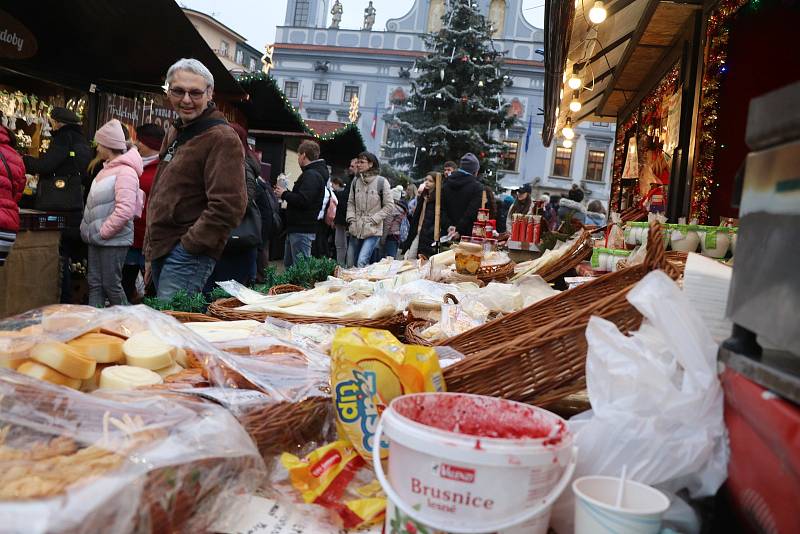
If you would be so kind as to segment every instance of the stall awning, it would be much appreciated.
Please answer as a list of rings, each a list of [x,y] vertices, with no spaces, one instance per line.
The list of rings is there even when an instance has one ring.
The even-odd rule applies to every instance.
[[[244,97],[244,92],[173,0],[139,0],[127,2],[113,0],[25,1],[3,2],[0,9],[15,19],[36,39],[36,51],[28,58],[0,57],[0,67],[86,91],[94,83],[100,90],[160,92],[168,66],[182,57],[194,57],[207,66],[214,76],[216,93],[232,101]]]
[[[593,27],[588,19],[588,13],[595,2],[589,0],[549,0],[546,7],[546,49],[545,68],[550,82],[545,89],[545,123],[542,133],[544,143],[547,147],[569,116],[574,125],[582,121],[612,121],[625,110],[655,72],[669,66],[664,64],[694,12],[701,4],[688,1],[647,0],[616,0],[606,3],[608,15],[604,22]],[[575,71],[584,82],[578,97],[582,105],[577,113],[571,112],[568,107],[575,94],[564,82],[564,72],[568,76]],[[563,48],[566,42],[567,53],[558,55],[549,51]],[[570,16],[564,15],[568,10],[565,5],[575,6]]]

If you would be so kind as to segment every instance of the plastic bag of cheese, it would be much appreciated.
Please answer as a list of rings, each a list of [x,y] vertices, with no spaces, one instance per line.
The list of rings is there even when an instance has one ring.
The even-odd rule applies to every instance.
[[[148,391],[104,391],[89,395],[5,369],[0,369],[0,523],[3,532],[48,533],[78,533],[115,532],[119,533],[206,532],[217,518],[231,512],[229,501],[232,494],[255,491],[266,477],[264,462],[246,432],[225,409],[192,397]]]
[[[89,392],[99,388],[105,389],[124,390],[181,382],[183,377],[195,374],[184,370],[220,365],[221,353],[200,336],[186,328],[171,317],[144,306],[120,307],[101,309],[84,306],[59,305],[45,307],[0,321],[0,366],[13,369],[20,373],[52,383]]]

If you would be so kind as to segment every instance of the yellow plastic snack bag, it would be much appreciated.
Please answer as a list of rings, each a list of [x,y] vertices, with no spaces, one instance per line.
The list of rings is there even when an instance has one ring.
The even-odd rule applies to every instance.
[[[374,434],[380,415],[394,398],[404,394],[445,391],[445,386],[437,355],[434,348],[401,344],[389,331],[364,328],[341,328],[336,332],[332,347],[331,379],[339,433],[340,438],[349,440],[362,457],[370,462],[374,448]],[[382,442],[381,447],[381,457],[385,458],[388,453],[388,443]]]

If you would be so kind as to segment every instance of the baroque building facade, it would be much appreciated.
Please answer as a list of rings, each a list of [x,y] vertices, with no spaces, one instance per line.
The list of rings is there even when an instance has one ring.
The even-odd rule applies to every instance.
[[[415,59],[427,53],[421,34],[439,30],[447,0],[415,0],[405,16],[388,20],[383,30],[331,28],[331,8],[334,2],[327,0],[288,0],[284,24],[276,30],[271,72],[287,97],[306,119],[348,122],[353,96],[357,97],[360,113],[358,124],[369,150],[383,157],[383,148],[392,131],[381,117],[410,95]],[[495,33],[495,46],[506,52],[505,63],[512,83],[503,93],[517,119],[515,127],[497,133],[499,140],[506,144],[509,156],[504,162],[502,185],[511,189],[530,182],[537,192],[565,193],[576,183],[586,191],[588,199],[598,199],[607,204],[610,192],[610,178],[613,153],[614,125],[605,123],[581,123],[575,129],[576,134],[572,148],[563,148],[560,144],[545,148],[541,140],[544,74],[542,59],[544,30],[532,26],[523,16],[522,0],[474,0],[493,25]],[[368,2],[364,0],[340,0],[345,10],[356,9],[362,12]],[[531,125],[527,151],[525,150],[529,121]]]

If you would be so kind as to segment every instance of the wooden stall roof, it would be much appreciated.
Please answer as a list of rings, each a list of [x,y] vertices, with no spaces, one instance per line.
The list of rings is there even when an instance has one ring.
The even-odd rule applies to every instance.
[[[546,70],[570,73],[576,68],[585,84],[579,95],[582,107],[578,113],[569,112],[569,105],[574,93],[564,84],[554,84],[545,91],[556,91],[557,95],[545,95],[545,126],[542,133],[543,140],[547,146],[569,116],[574,124],[587,120],[596,122],[616,120],[617,115],[623,112],[652,76],[654,71],[665,68],[664,64],[694,11],[702,7],[698,0],[617,0],[607,3],[608,18],[601,24],[593,27],[586,17],[593,4],[592,0],[578,0],[570,32],[562,22],[562,28],[551,28],[545,46],[551,46],[559,39],[569,39],[569,52],[564,65],[546,64]],[[557,21],[546,20],[548,24],[560,25]],[[552,106],[559,110],[557,114],[547,106]],[[554,3],[573,0],[550,0]]]

